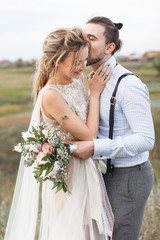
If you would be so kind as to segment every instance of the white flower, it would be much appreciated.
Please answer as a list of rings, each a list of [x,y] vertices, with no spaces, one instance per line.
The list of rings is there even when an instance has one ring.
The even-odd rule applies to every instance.
[[[47,170],[43,170],[42,174],[41,175],[42,178],[48,177],[46,175],[45,177],[46,171]]]
[[[47,170],[43,170],[43,171],[41,175],[42,179],[44,180],[49,177],[50,177],[50,173],[51,174],[50,172],[47,176],[46,174]],[[45,177],[45,175],[46,175],[46,176]]]
[[[24,160],[27,161],[30,159],[31,155],[27,153],[24,157]]]
[[[22,138],[25,140],[27,140],[28,137],[33,137],[33,134],[28,131],[26,132],[22,132]]]
[[[44,180],[49,177],[54,178],[55,178],[57,173],[60,168],[59,163],[56,161],[54,164],[54,168],[47,176],[46,173],[47,170],[43,170],[42,174],[41,175],[42,179],[44,179]]]
[[[37,148],[36,144],[32,144],[31,146],[30,144],[30,151],[37,152],[38,148]]]
[[[43,152],[39,152],[36,158],[35,163],[38,165],[36,166],[43,164],[47,163],[41,159],[46,156]]]
[[[21,152],[22,152],[21,144],[20,143],[16,146],[14,146],[14,151]]]
[[[60,168],[59,162],[57,161],[55,161],[53,170],[52,171],[53,174],[56,174]]]
[[[48,137],[48,132],[50,132],[46,129],[43,129],[42,132],[45,136],[46,137]]]
[[[39,148],[41,148],[41,145],[36,143],[37,144],[27,144],[24,146],[25,150],[29,150],[35,152],[35,153],[38,152]]]
[[[25,146],[24,144],[24,148],[26,151],[30,149],[30,145],[26,144]]]

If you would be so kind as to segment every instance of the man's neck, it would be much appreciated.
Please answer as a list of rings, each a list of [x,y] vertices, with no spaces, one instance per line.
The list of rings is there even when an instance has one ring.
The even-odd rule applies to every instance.
[[[108,61],[111,56],[112,55],[109,55],[105,56],[102,60],[95,64],[91,65],[93,71],[96,72],[96,71],[100,66],[101,65],[107,61]]]

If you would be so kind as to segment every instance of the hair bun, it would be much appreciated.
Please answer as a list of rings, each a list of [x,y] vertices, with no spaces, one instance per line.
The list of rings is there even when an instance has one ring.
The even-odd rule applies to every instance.
[[[114,23],[115,27],[119,30],[123,27],[123,24],[121,23]]]

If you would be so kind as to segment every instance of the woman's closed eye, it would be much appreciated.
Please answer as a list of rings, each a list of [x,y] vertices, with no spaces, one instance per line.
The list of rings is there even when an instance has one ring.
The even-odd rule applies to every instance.
[[[75,65],[78,67],[84,64],[85,66],[87,63],[87,59],[83,60],[85,61],[80,61]]]

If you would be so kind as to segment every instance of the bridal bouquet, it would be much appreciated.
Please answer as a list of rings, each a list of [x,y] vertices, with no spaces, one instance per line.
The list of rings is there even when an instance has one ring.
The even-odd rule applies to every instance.
[[[53,188],[56,188],[58,193],[62,188],[64,192],[70,192],[65,181],[66,181],[68,177],[67,166],[68,165],[71,151],[69,144],[65,143],[65,138],[64,133],[60,132],[59,128],[52,128],[45,125],[45,123],[41,123],[37,128],[32,127],[32,131],[22,132],[22,138],[23,138],[22,142],[15,146],[14,150],[22,153],[22,155],[24,158],[24,163],[27,167],[34,166],[34,172],[33,170],[34,176],[38,182],[44,181],[50,179],[53,183]]]

